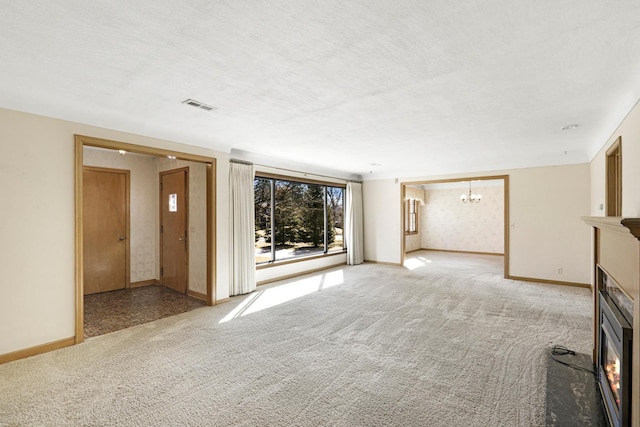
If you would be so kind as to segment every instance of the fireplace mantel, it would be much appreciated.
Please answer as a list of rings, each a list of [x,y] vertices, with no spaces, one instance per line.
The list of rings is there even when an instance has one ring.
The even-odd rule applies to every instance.
[[[599,265],[624,291],[633,301],[633,324],[632,395],[631,426],[640,426],[640,372],[640,317],[640,218],[618,217],[582,217],[583,221],[594,228],[593,249],[594,260],[593,271],[596,278],[596,269]],[[596,357],[595,352],[599,344],[597,335],[599,328],[597,321],[599,310],[598,294],[600,290],[597,281],[593,284],[594,318],[594,362]]]
[[[614,217],[582,217],[582,220],[589,225],[601,229],[606,229],[626,233],[631,233],[635,238],[640,240],[640,218]]]

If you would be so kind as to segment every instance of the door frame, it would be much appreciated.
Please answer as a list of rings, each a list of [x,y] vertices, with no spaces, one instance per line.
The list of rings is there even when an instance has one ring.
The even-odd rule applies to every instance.
[[[189,252],[189,245],[191,240],[189,236],[190,225],[189,194],[189,167],[179,167],[181,168],[172,169],[159,172],[158,176],[159,182],[159,230],[160,249],[159,253],[160,257],[160,267],[162,273],[164,259],[163,254],[164,247],[163,216],[163,208],[165,201],[162,197],[163,193],[162,184],[162,176],[183,171],[185,172],[185,188],[186,192],[185,201],[186,215],[185,236],[187,240],[186,247],[187,254],[186,259],[186,285],[185,294],[189,294],[189,271],[190,267]],[[160,275],[160,282],[164,287],[163,278],[163,274]]]
[[[406,190],[407,186],[412,185],[435,184],[471,181],[496,180],[502,179],[504,183],[503,187],[504,199],[504,265],[503,270],[504,278],[510,279],[509,268],[509,252],[510,254],[509,244],[509,175],[498,175],[494,176],[463,177],[437,180],[429,180],[406,182],[402,183],[400,194],[401,231],[401,250],[400,265],[404,265],[406,250],[406,239],[404,231],[405,229],[404,201],[406,196]]]
[[[115,173],[124,175],[125,181],[125,216],[126,214],[125,223],[125,289],[126,289],[131,287],[130,278],[130,170],[110,168],[103,167],[89,166],[83,165],[82,169],[83,173],[85,170],[90,171],[109,173]],[[84,294],[84,282],[83,284],[83,296]],[[83,265],[83,273],[84,271],[84,263]]]
[[[206,239],[206,299],[207,305],[214,305],[218,302],[216,298],[217,247],[216,242],[217,233],[216,224],[216,184],[216,158],[165,149],[110,140],[75,134],[74,138],[75,142],[75,279],[75,332],[74,343],[78,344],[84,341],[84,292],[83,273],[83,224],[82,199],[83,181],[82,177],[83,163],[83,147],[88,146],[116,150],[124,150],[128,152],[161,157],[169,157],[184,160],[203,163],[206,165],[206,192],[207,196],[206,205],[207,228]]]

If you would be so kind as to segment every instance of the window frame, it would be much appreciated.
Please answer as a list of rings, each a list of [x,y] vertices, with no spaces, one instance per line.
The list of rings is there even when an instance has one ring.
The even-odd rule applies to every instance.
[[[418,200],[413,198],[408,198],[405,203],[405,228],[404,226],[405,235],[414,235],[419,233],[419,217],[418,213],[419,209],[419,205]]]
[[[270,193],[271,199],[269,207],[271,220],[270,222],[271,250],[270,254],[271,258],[268,262],[255,263],[256,269],[268,268],[273,266],[305,261],[314,259],[343,254],[347,252],[346,243],[344,237],[344,206],[346,195],[346,183],[340,183],[303,178],[257,171],[254,176],[254,180],[259,179],[269,180]],[[281,259],[277,259],[276,242],[275,236],[276,228],[275,214],[276,208],[276,181],[285,181],[307,185],[318,185],[323,187],[323,209],[324,231],[322,252],[319,251],[308,255],[302,255]],[[342,189],[342,220],[343,230],[342,249],[334,250],[330,250],[328,241],[329,201],[328,187],[338,188]]]

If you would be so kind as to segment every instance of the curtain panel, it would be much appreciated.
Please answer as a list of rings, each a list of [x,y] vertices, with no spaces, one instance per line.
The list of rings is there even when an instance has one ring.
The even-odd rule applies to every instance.
[[[231,296],[249,293],[256,289],[255,272],[255,248],[254,174],[254,165],[230,162],[230,189],[231,253],[231,287],[230,292]]]
[[[362,183],[349,182],[346,187],[345,220],[345,236],[347,248],[347,264],[354,265],[363,263],[364,254],[363,221]]]

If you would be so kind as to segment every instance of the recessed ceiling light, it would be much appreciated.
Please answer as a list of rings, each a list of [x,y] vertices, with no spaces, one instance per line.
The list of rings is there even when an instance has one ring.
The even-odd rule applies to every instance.
[[[208,111],[212,111],[217,109],[217,108],[195,100],[191,99],[187,99],[182,102],[182,103]]]
[[[571,125],[566,125],[561,128],[561,130],[572,130],[577,128],[580,126],[577,124],[569,124]]]

